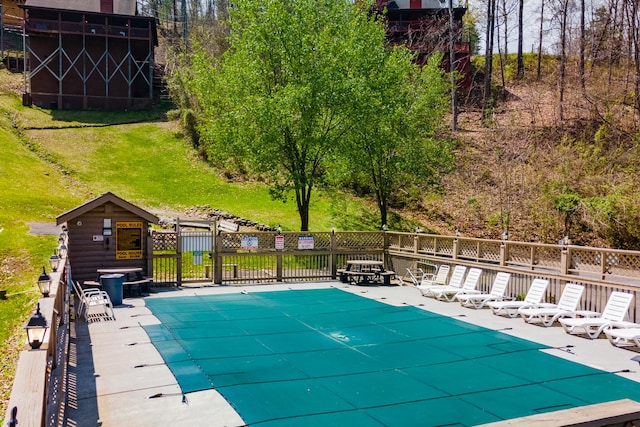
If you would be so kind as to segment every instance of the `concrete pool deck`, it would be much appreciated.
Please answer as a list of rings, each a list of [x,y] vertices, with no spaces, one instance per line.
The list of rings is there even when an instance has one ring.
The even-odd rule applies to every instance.
[[[190,286],[161,289],[147,298],[125,298],[123,305],[115,307],[116,321],[86,323],[80,320],[73,323],[69,372],[69,402],[66,413],[66,425],[77,426],[118,425],[155,426],[163,425],[184,426],[204,425],[216,427],[246,425],[233,408],[214,390],[188,393],[184,398],[176,380],[151,342],[142,326],[160,323],[145,306],[145,299],[199,295],[294,289],[313,289],[333,287],[392,305],[410,305],[552,347],[544,351],[572,361],[610,372],[629,370],[618,375],[640,383],[640,371],[638,363],[630,359],[638,353],[614,347],[605,339],[592,340],[568,335],[558,326],[547,328],[527,324],[520,319],[512,319],[495,316],[488,310],[475,310],[461,307],[459,303],[447,303],[424,297],[413,287],[355,286],[334,282],[313,282],[239,286]]]

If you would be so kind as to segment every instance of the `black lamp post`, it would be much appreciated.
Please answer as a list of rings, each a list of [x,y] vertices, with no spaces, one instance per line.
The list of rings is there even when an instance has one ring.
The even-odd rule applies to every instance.
[[[33,314],[24,328],[25,328],[27,335],[27,339],[29,344],[32,349],[39,349],[43,342],[48,326],[47,322],[45,317],[41,314],[39,305],[38,303],[36,312]]]
[[[46,273],[45,268],[43,265],[43,270],[41,275],[39,276],[38,281],[38,286],[40,290],[43,295],[43,297],[47,297],[49,296],[51,280],[50,276]]]
[[[50,265],[53,272],[56,272],[59,266],[60,261],[61,259],[55,251],[54,251],[53,255],[49,258]]]
[[[66,245],[63,242],[59,247],[58,249],[59,257],[62,258],[66,257],[68,249]]]

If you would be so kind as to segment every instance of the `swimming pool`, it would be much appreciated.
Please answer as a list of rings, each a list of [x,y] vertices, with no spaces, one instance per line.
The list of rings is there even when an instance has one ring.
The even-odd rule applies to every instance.
[[[395,307],[333,288],[327,289],[275,291],[153,299],[145,300],[148,307],[162,324],[143,327],[185,393],[214,388],[223,395],[249,425],[270,426],[349,426],[474,425],[624,398],[640,400],[640,391],[636,382],[541,352],[546,346],[409,306]]]

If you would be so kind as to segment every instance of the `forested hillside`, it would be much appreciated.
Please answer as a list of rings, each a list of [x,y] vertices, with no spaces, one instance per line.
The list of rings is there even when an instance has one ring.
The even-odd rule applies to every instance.
[[[462,234],[498,238],[505,229],[511,239],[552,243],[568,235],[574,244],[640,249],[640,192],[635,184],[640,176],[640,147],[638,143],[638,111],[631,105],[609,101],[623,98],[623,85],[608,82],[603,69],[594,69],[588,85],[589,97],[584,97],[575,63],[570,69],[562,120],[559,112],[556,60],[550,57],[544,78],[538,81],[533,77],[509,81],[491,114],[483,119],[482,109],[467,105],[461,114],[460,129],[456,134],[461,143],[457,156],[457,169],[444,184],[444,194],[427,199],[422,205],[426,221],[440,223],[442,227],[459,228]]]
[[[507,12],[505,2],[490,2],[469,13],[468,34],[492,33],[473,60],[473,86],[470,92],[458,92],[457,129],[451,130],[452,116],[442,116],[423,130],[402,119],[413,114],[409,103],[403,113],[375,116],[367,110],[368,125],[361,127],[360,136],[337,139],[335,143],[349,142],[344,151],[356,151],[357,147],[368,147],[364,153],[382,153],[385,159],[424,160],[422,165],[394,162],[391,170],[385,162],[382,171],[395,170],[386,199],[380,198],[381,179],[367,170],[372,156],[344,160],[333,158],[323,166],[314,186],[337,186],[388,210],[386,220],[370,222],[373,229],[385,224],[392,229],[402,229],[399,219],[418,219],[423,231],[500,239],[505,233],[512,239],[553,243],[567,236],[576,244],[640,249],[640,194],[635,185],[639,172],[638,124],[640,119],[637,29],[638,11],[623,1],[616,10],[593,6],[583,21],[581,10],[568,7],[568,2],[558,2],[539,12],[543,23],[538,53],[505,53],[505,40],[512,37],[522,14]],[[256,105],[256,86],[249,97],[231,102],[218,96],[248,80],[257,83],[257,75],[219,85],[229,56],[225,56],[231,39],[233,56],[247,45],[287,34],[280,14],[262,30],[246,38],[246,21],[240,20],[237,36],[224,20],[193,8],[188,44],[169,26],[164,33],[168,86],[182,117],[183,126],[195,146],[205,157],[226,163],[226,174],[236,179],[273,179],[274,196],[280,195],[287,181],[270,175],[242,157],[229,155],[222,147],[229,147],[229,127],[221,127],[220,114],[231,105]],[[280,77],[290,72],[279,40],[263,53],[245,59],[249,65],[262,61],[271,69],[263,75]],[[283,79],[270,86],[266,99],[286,86],[282,99],[271,104],[272,109],[289,103],[304,111],[303,91]],[[381,92],[372,105],[381,105],[381,111],[389,111],[390,92]],[[427,96],[451,102],[448,94],[441,91]],[[384,84],[378,68],[372,68],[377,84]],[[360,52],[349,61],[354,67],[364,54]],[[295,120],[295,107],[291,114],[277,113]],[[297,59],[306,55],[304,49],[297,52]],[[262,127],[255,122],[251,132]],[[270,139],[279,132],[265,133]],[[373,138],[376,142],[374,150],[369,144]],[[418,150],[404,150],[417,144]],[[232,153],[243,152],[236,145]],[[482,22],[490,23],[490,32]],[[415,172],[429,172],[420,177]]]

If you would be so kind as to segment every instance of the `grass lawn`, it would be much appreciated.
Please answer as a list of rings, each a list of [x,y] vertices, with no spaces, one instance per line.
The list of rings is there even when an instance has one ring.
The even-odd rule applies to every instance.
[[[72,193],[67,179],[48,163],[43,161],[25,146],[12,127],[15,112],[21,108],[16,97],[0,94],[0,170],[0,265],[0,289],[6,290],[8,298],[0,301],[0,390],[1,414],[5,413],[19,350],[24,348],[24,332],[22,328],[40,296],[36,283],[42,265],[48,266],[48,259],[57,245],[57,236],[30,236],[28,221],[50,221],[67,207],[79,203],[83,198]]]
[[[203,162],[192,147],[183,140],[177,121],[160,121],[96,127],[33,129],[33,122],[42,123],[42,118],[30,118],[20,124],[33,148],[64,170],[72,180],[83,186],[86,193],[94,196],[110,191],[155,213],[182,211],[189,207],[206,205],[274,227],[281,223],[283,230],[298,230],[300,222],[294,199],[285,203],[271,199],[266,185],[256,182],[230,182],[220,177],[214,167]],[[325,230],[345,224],[343,209],[339,209],[345,202],[345,196],[331,197],[317,190],[311,204],[310,229],[315,230]],[[370,215],[363,215],[358,228],[369,228]],[[359,204],[361,213],[369,212]],[[349,224],[350,228],[357,224]]]

